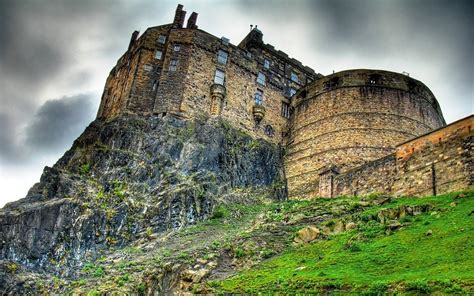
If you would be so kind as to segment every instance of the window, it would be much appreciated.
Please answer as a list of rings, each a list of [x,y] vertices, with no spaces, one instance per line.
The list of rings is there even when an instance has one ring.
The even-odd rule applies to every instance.
[[[290,105],[288,103],[284,102],[282,102],[281,113],[282,116],[286,118],[290,118]]]
[[[145,64],[143,67],[144,70],[147,71],[147,72],[152,70],[153,68],[151,65]]]
[[[263,103],[263,91],[259,89],[258,88],[255,94],[255,104],[258,105],[262,105]]]
[[[380,84],[381,80],[381,76],[378,74],[371,74],[373,75],[369,75],[369,84]]]
[[[289,88],[288,91],[289,96],[291,97],[296,94],[297,91],[293,88]]]
[[[224,85],[225,74],[224,71],[218,69],[217,68],[215,72],[214,83],[222,85]]]
[[[299,83],[297,82],[299,82],[298,75],[296,73],[292,72],[291,73],[291,81]]]
[[[265,85],[265,80],[266,78],[264,74],[260,72],[259,71],[257,78],[257,83],[262,84],[260,85]]]
[[[169,71],[176,71],[177,69],[178,64],[178,60],[174,60],[176,59],[172,60],[171,59],[169,67]]]
[[[264,61],[264,68],[269,69],[270,65],[270,61],[266,59]]]
[[[165,44],[166,40],[166,36],[164,35],[159,35],[158,39],[158,43],[163,44]]]
[[[173,50],[176,52],[180,51],[180,45],[174,45]]]
[[[155,50],[155,58],[159,60],[162,58],[162,51],[157,50],[156,52]]]
[[[228,53],[222,50],[219,50],[217,56],[217,60],[219,64],[223,64],[225,65],[227,63]]]
[[[272,126],[270,125],[266,125],[264,131],[267,136],[272,137],[273,137],[274,133],[274,130]]]

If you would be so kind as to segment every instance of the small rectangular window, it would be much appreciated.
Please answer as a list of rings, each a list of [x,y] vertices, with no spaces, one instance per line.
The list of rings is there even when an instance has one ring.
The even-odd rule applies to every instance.
[[[291,73],[291,81],[298,83],[299,82],[298,75],[296,73],[292,72]]]
[[[281,115],[286,118],[290,118],[290,105],[288,103],[282,102],[282,104]]]
[[[158,39],[158,43],[163,44],[165,44],[166,40],[166,36],[164,35],[159,35]]]
[[[297,91],[293,88],[289,88],[288,90],[288,94],[290,98],[291,97],[296,94]]]
[[[258,105],[262,105],[263,103],[263,91],[259,89],[258,88],[255,94],[255,104]]]
[[[218,69],[217,68],[215,72],[214,83],[224,85],[225,75],[224,71]]]
[[[219,64],[223,64],[224,65],[227,63],[228,53],[222,50],[219,50],[218,52],[217,59]]]
[[[155,50],[155,59],[161,60],[162,56],[162,51],[157,50],[156,52]]]
[[[178,64],[178,60],[171,60],[170,63],[169,67],[169,71],[176,71],[177,69]]]
[[[260,72],[259,71],[257,78],[257,83],[262,84],[260,85],[265,85],[265,82],[266,78],[264,74]]]
[[[147,72],[152,70],[153,68],[151,65],[145,64],[143,67],[144,70],[147,71]]]
[[[266,59],[264,61],[264,68],[269,69],[270,65],[270,61]]]
[[[180,50],[180,45],[174,45],[173,49],[175,52],[179,52]]]

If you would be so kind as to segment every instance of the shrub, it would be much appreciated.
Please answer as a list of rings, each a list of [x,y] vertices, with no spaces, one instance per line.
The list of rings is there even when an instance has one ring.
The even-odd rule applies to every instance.
[[[262,258],[266,259],[272,257],[274,254],[275,256],[275,251],[274,251],[271,249],[263,249],[260,253],[262,257]]]
[[[222,206],[218,206],[214,211],[212,216],[211,219],[218,219],[226,217],[229,215],[229,210]]]
[[[138,296],[139,295],[146,295],[146,287],[144,283],[140,283],[137,287]]]
[[[245,256],[245,250],[239,247],[237,247],[234,251],[234,257],[236,258],[240,258]]]
[[[84,164],[80,166],[79,171],[81,175],[85,175],[90,172],[90,165],[88,164]]]
[[[376,282],[371,286],[369,287],[368,291],[370,295],[381,295],[385,294],[385,293],[389,287],[389,286],[387,283],[383,282]]]
[[[407,290],[415,291],[423,293],[429,293],[430,289],[430,288],[426,280],[422,279],[418,279],[418,280],[411,281],[406,283]]]

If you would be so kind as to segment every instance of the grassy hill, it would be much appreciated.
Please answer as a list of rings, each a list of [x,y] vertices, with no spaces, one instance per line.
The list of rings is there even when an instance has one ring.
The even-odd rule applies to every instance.
[[[292,293],[325,292],[330,291],[380,293],[388,292],[429,293],[438,291],[445,293],[471,293],[474,282],[474,196],[472,192],[457,193],[419,198],[402,198],[384,201],[385,203],[367,207],[349,218],[357,224],[357,228],[336,234],[331,234],[307,244],[286,249],[283,253],[249,269],[241,271],[237,275],[225,280],[211,283],[220,292],[284,292]],[[313,205],[325,205],[329,208],[346,199],[342,197],[334,200],[314,200],[295,211],[288,211],[294,213],[303,212],[307,215],[306,207]],[[322,224],[335,224],[332,219]],[[292,205],[299,207],[297,202]]]
[[[435,196],[394,198],[376,194],[363,197],[343,197],[274,203],[253,191],[242,190],[226,197],[210,219],[179,230],[166,233],[144,232],[132,246],[118,247],[83,265],[76,275],[68,276],[49,276],[45,274],[31,273],[12,262],[5,264],[10,272],[20,276],[24,284],[40,292],[98,295],[112,292],[143,295],[152,293],[165,294],[178,293],[211,294],[327,294],[350,293],[374,295],[381,294],[418,294],[422,293],[461,294],[474,294],[474,190]]]

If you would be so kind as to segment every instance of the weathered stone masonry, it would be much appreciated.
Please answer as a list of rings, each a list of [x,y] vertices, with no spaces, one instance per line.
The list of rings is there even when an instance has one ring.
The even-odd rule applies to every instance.
[[[472,153],[474,134],[474,116],[470,116],[427,134],[398,145],[394,153],[374,161],[370,162],[341,174],[334,169],[322,172],[318,196],[357,195],[379,192],[389,193],[396,196],[405,195],[433,195],[472,188],[474,184],[474,162]],[[328,176],[332,176],[332,183],[328,181]]]
[[[232,125],[255,137],[286,146],[285,166],[290,199],[341,194],[362,194],[378,191],[396,193],[423,194],[434,190],[402,191],[405,185],[415,188],[423,188],[411,182],[427,184],[431,167],[413,171],[412,163],[417,161],[419,154],[402,161],[398,156],[400,144],[446,125],[438,102],[429,89],[422,83],[405,75],[381,70],[351,70],[339,72],[325,77],[263,41],[263,33],[255,27],[238,45],[233,45],[225,37],[219,38],[199,29],[196,24],[197,14],[193,12],[184,27],[186,12],[178,4],[173,23],[149,28],[140,37],[137,31],[133,33],[127,50],[110,73],[105,86],[98,114],[99,118],[108,119],[127,113],[143,115],[154,114],[191,119],[200,116],[220,116]],[[458,137],[444,137],[442,146],[423,146],[423,160],[432,163],[433,154],[449,155],[472,142],[472,137],[460,141]],[[454,183],[440,184],[437,189],[462,188]],[[469,169],[455,171],[465,176],[473,170]],[[435,170],[445,162],[436,161],[434,165]]]
[[[138,38],[138,32],[133,33],[128,50],[119,60],[107,79],[98,116],[105,119],[114,117],[124,113],[173,115],[191,119],[199,114],[204,114],[224,117],[232,124],[246,131],[256,137],[263,138],[274,143],[281,143],[288,128],[291,95],[307,83],[322,76],[263,41],[263,34],[255,27],[237,47],[224,38],[218,38],[197,28],[196,24],[197,14],[193,13],[188,21],[187,27],[183,28],[185,13],[179,4],[173,24],[148,28],[143,35]],[[221,81],[216,78],[218,70],[221,76]],[[258,92],[260,99],[256,98]]]
[[[440,108],[435,98],[428,88],[420,82],[405,75],[379,70],[350,70],[333,74],[315,81],[298,92],[292,102],[295,111],[291,121],[289,142],[286,161],[288,184],[291,197],[303,197],[319,195],[319,174],[329,166],[336,166],[341,173],[394,152],[395,145],[440,127],[445,124]]]

